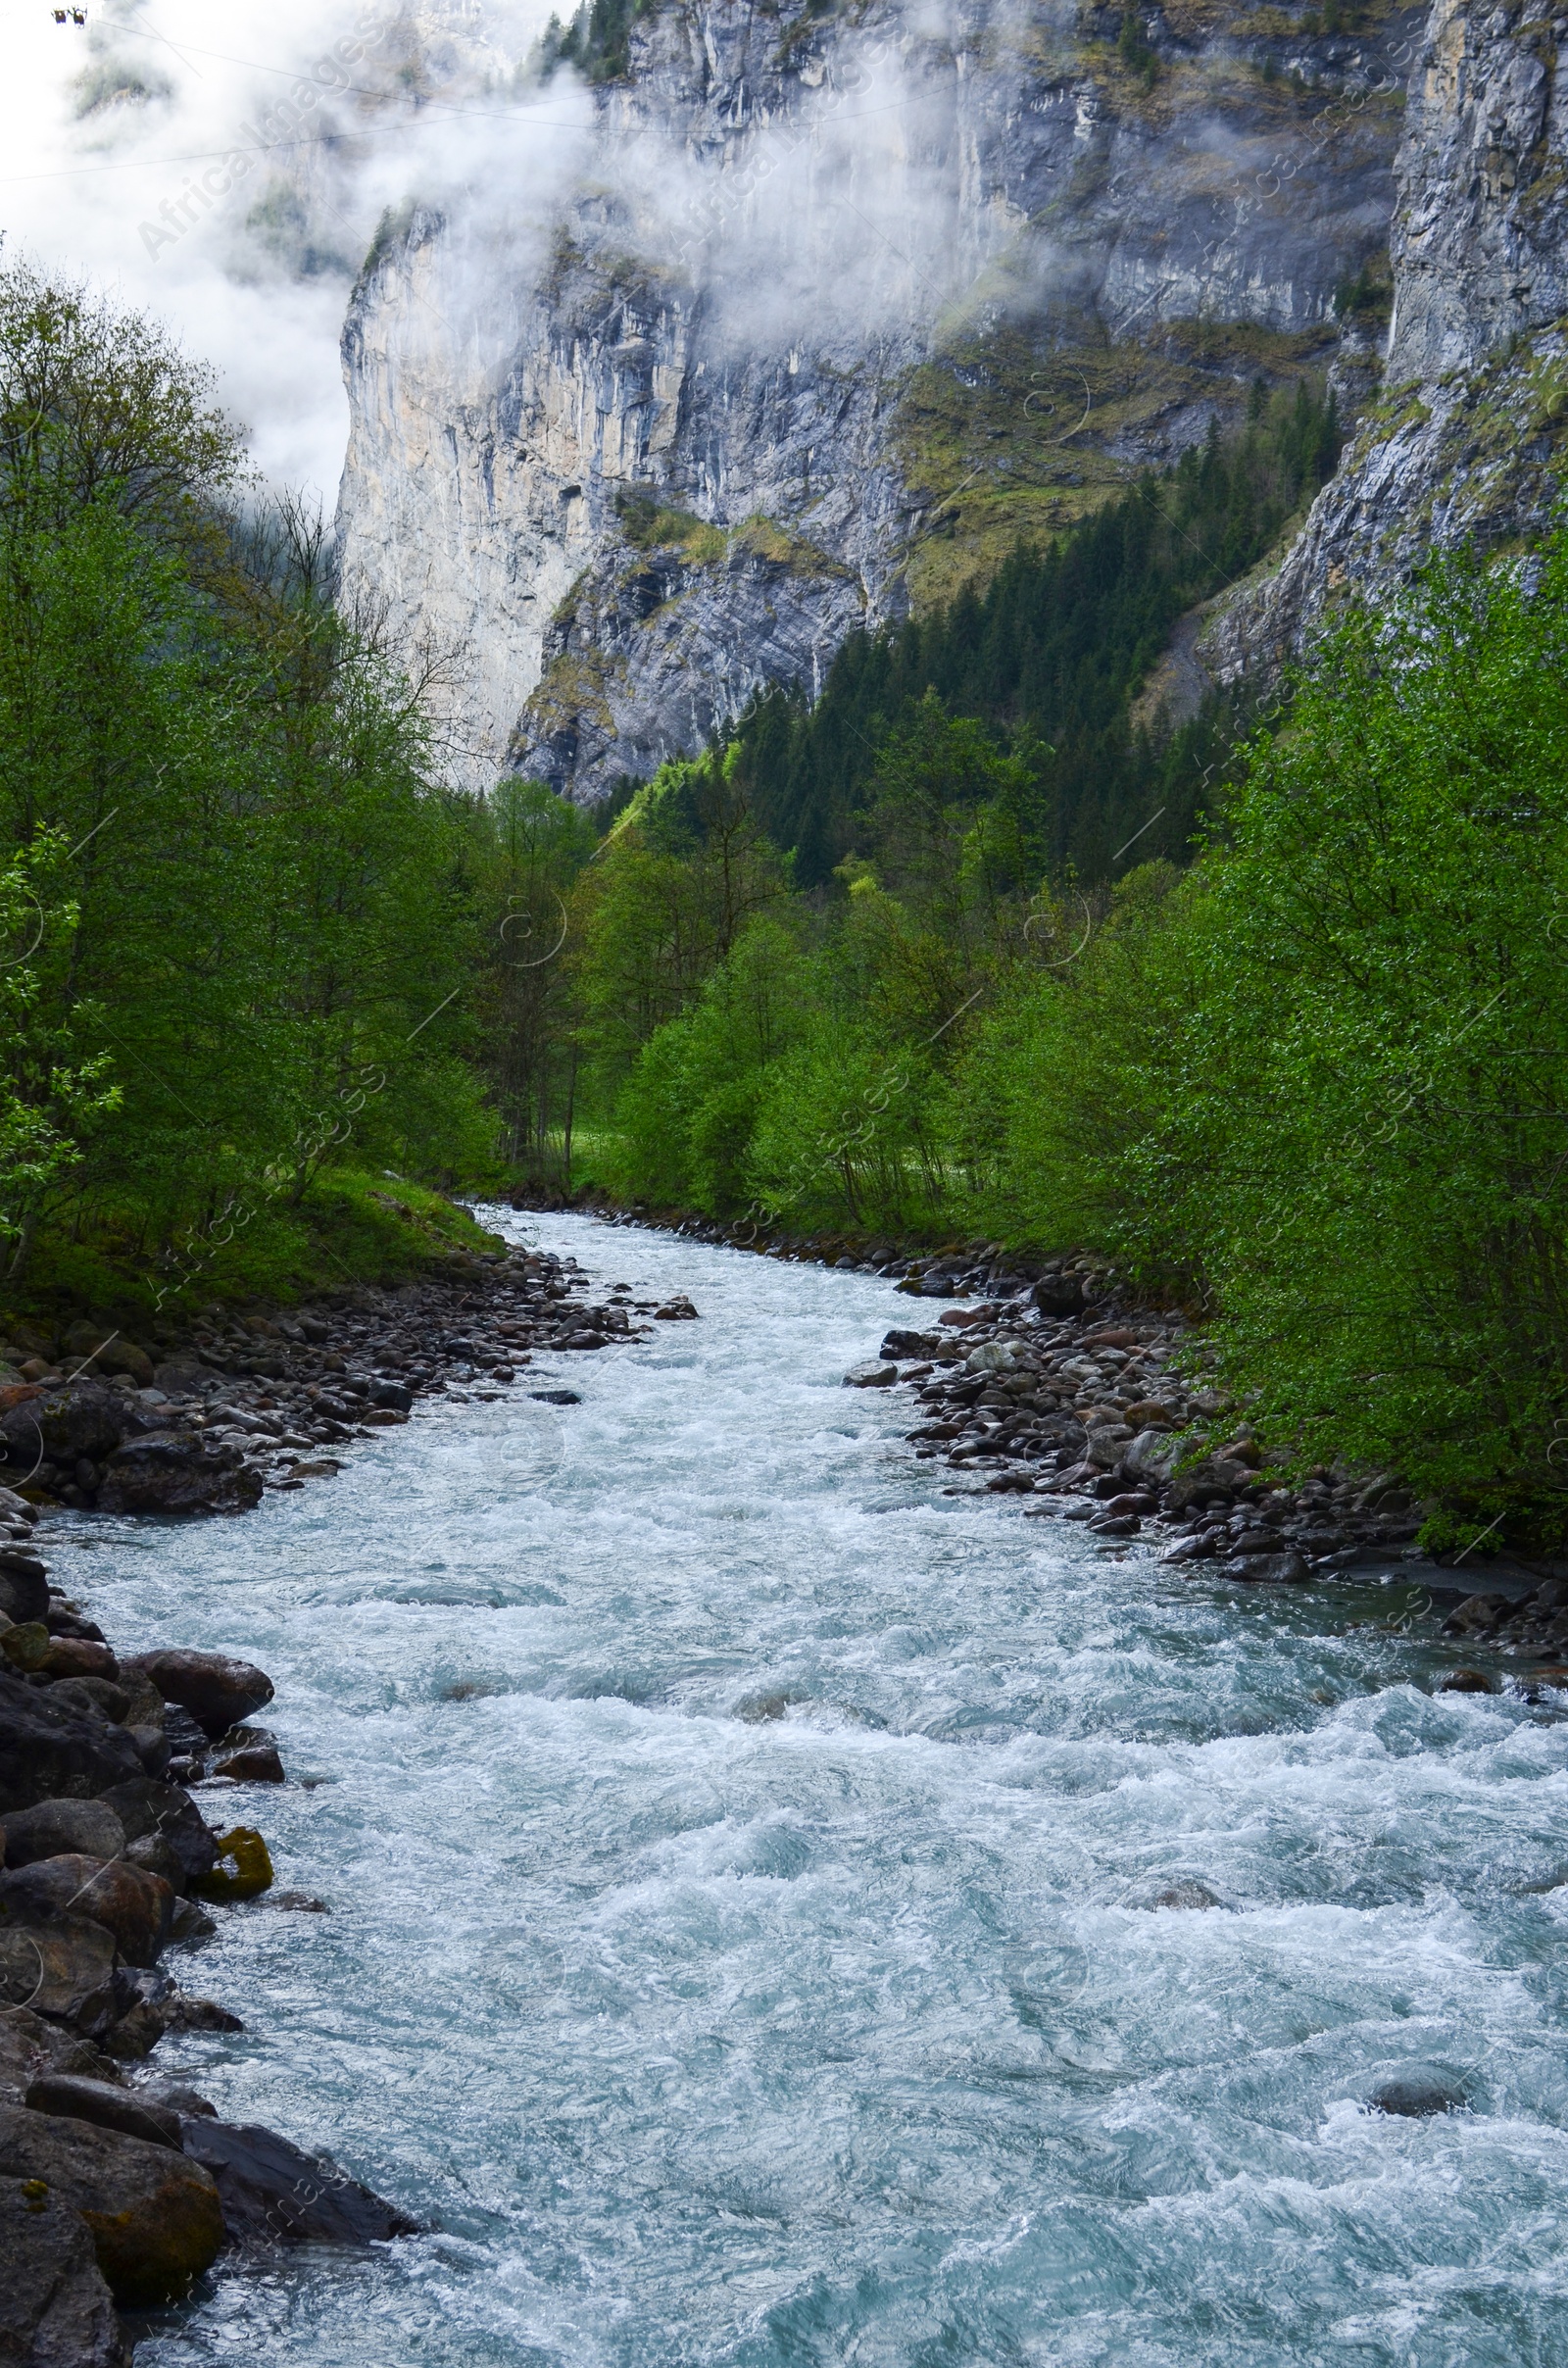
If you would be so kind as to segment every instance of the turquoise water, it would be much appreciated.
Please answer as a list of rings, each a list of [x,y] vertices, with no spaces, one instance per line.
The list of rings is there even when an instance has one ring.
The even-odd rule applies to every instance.
[[[255,1903],[180,1976],[246,2016],[245,2037],[190,2036],[158,2051],[221,2106],[322,2147],[434,2228],[367,2259],[315,2253],[206,2281],[188,2313],[150,2323],[137,2365],[523,2363],[529,2368],[937,2368],[937,2363],[1559,2363],[1568,2358],[1568,1723],[1507,1697],[1431,1697],[1431,1634],[1398,1630],[1399,1592],[1243,1594],[1022,1515],[1018,1499],[950,1498],[947,1467],[911,1461],[893,1398],[840,1385],[906,1307],[889,1285],[564,1217],[503,1217],[507,1231],[578,1257],[599,1281],[692,1293],[704,1319],[597,1356],[536,1359],[527,1386],[568,1381],[584,1404],[429,1404],[323,1481],[239,1521],[160,1528],[70,1517],[55,1564],[122,1646],[180,1641],[238,1651],[271,1671],[290,1787],[234,1792],[209,1813],[264,1826],[284,1885],[327,1899],[322,1917]],[[1415,2073],[1462,2088],[1467,2109],[1417,2122],[1365,2110],[1380,2081]],[[1150,1904],[1183,1883],[1220,1902],[1203,1913]]]

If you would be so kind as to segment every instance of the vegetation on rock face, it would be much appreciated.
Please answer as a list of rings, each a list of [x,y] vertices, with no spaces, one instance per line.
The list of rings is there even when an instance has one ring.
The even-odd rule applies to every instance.
[[[934,692],[949,712],[976,718],[1020,751],[1031,774],[1029,852],[1038,877],[1072,865],[1080,876],[1102,877],[1131,834],[1145,829],[1138,852],[1184,856],[1222,737],[1222,718],[1212,709],[1173,736],[1135,725],[1131,703],[1183,614],[1245,572],[1275,543],[1285,522],[1333,471],[1341,441],[1333,402],[1300,385],[1292,398],[1269,398],[1259,381],[1245,431],[1228,444],[1216,432],[1162,476],[1150,476],[1043,550],[1020,545],[980,597],[968,591],[930,617],[878,636],[856,634],[840,649],[817,703],[783,688],[764,696],[741,727],[740,743],[756,811],[772,837],[795,854],[799,885],[818,885],[860,840],[862,809],[888,737],[913,703]]]

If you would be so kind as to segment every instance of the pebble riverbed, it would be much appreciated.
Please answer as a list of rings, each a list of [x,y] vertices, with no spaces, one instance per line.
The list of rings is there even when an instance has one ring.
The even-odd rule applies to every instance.
[[[244,2360],[250,2368],[774,2368],[1054,2362],[1151,2368],[1342,2362],[1478,2368],[1568,2358],[1568,1720],[1551,1701],[1434,1693],[1446,1653],[1430,1621],[1401,1625],[1401,1582],[1248,1591],[1156,1563],[1151,1546],[1025,1517],[1020,1498],[952,1495],[953,1470],[912,1456],[904,1394],[841,1386],[911,1305],[889,1284],[565,1215],[485,1217],[648,1301],[688,1292],[701,1313],[598,1352],[539,1354],[506,1393],[421,1402],[409,1425],[356,1445],[342,1470],[238,1519],[180,1524],[69,1513],[48,1523],[56,1574],[122,1649],[187,1643],[239,1653],[271,1673],[288,1786],[230,1788],[220,1810],[266,1829],[281,1885],[326,1900],[324,1916],[256,1902],[226,1915],[190,1976],[244,2016],[247,2033],[168,2038],[158,2069],[342,2162],[435,2231],[362,2256],[308,2254],[209,2277],[189,2308],[143,2323],[137,2368]],[[1455,2109],[1413,2116],[1367,2108],[1392,2082]]]

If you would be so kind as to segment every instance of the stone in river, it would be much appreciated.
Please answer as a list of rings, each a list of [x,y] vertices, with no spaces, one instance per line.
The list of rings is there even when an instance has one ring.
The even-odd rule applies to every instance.
[[[123,1663],[126,1670],[147,1674],[165,1702],[174,1702],[190,1712],[210,1737],[217,1738],[271,1701],[275,1689],[266,1673],[254,1665],[222,1654],[181,1650],[165,1650],[134,1656]]]
[[[1373,2092],[1368,2100],[1371,2109],[1392,2116],[1418,2118],[1444,2114],[1463,2108],[1468,2100],[1462,2089],[1438,2079],[1422,2078],[1398,2078],[1386,2082]]]
[[[271,1887],[274,1873],[265,1840],[254,1828],[236,1827],[215,1837],[218,1855],[213,1869],[192,1886],[201,1898],[218,1902],[242,1900],[257,1897]]]
[[[859,1388],[878,1388],[890,1386],[898,1381],[898,1367],[893,1363],[871,1362],[853,1367],[844,1377],[844,1385]]]
[[[1493,1681],[1486,1673],[1472,1668],[1459,1668],[1448,1672],[1439,1683],[1439,1693],[1491,1694],[1495,1691]]]
[[[21,2368],[128,2368],[130,2352],[95,2253],[92,2237],[80,2213],[40,2179],[0,2178],[0,2256],[6,2267],[0,2282],[0,2359]]]
[[[1155,1892],[1147,1903],[1151,1909],[1204,1912],[1220,1908],[1225,1904],[1218,1894],[1200,1880],[1194,1878],[1182,1878]]]
[[[880,1356],[885,1359],[930,1358],[944,1344],[940,1334],[894,1327],[888,1331],[881,1345]]]
[[[192,1431],[167,1431],[128,1440],[107,1461],[98,1495],[100,1512],[234,1513],[253,1508],[262,1499],[262,1476],[246,1463],[239,1449],[231,1445],[209,1447]]]
[[[1310,1581],[1311,1573],[1303,1556],[1292,1550],[1282,1552],[1260,1553],[1227,1559],[1222,1565],[1222,1575],[1245,1583],[1297,1584]]]
[[[177,2030],[228,2033],[243,2032],[245,2026],[242,2019],[217,2001],[185,1993],[177,1993],[166,2003],[166,2027]]]
[[[186,2156],[209,2172],[216,2182],[230,2243],[261,2246],[312,2243],[364,2245],[418,2233],[418,2224],[330,2164],[320,2162],[267,2128],[193,2117],[182,2125]]]
[[[212,1771],[214,1775],[241,1782],[284,1783],[286,1778],[275,1737],[269,1730],[241,1727],[223,1739],[214,1759]]]
[[[183,2154],[76,2120],[12,2107],[0,2107],[0,2177],[43,2182],[51,2194],[79,2212],[91,2236],[99,2266],[117,2301],[127,2306],[148,2307],[181,2298],[220,2250],[225,2232],[218,2189],[210,2173]]]
[[[41,1665],[44,1674],[52,1678],[91,1676],[114,1682],[119,1674],[118,1662],[112,1650],[105,1644],[70,1636],[53,1636]]]
[[[582,1403],[579,1393],[564,1389],[532,1391],[528,1394],[533,1400],[557,1406],[577,1405]]]

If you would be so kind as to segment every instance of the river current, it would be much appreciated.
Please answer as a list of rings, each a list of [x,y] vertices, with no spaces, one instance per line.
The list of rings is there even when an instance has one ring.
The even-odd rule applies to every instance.
[[[204,1801],[215,1821],[260,1824],[284,1887],[325,1899],[329,1913],[236,1909],[179,1980],[238,2010],[248,2032],[165,2041],[156,2064],[202,2087],[223,2112],[326,2149],[433,2231],[367,2257],[312,2252],[206,2279],[188,2310],[147,2322],[137,2368],[936,2368],[971,2362],[1221,2368],[1283,2363],[1556,2364],[1568,2356],[1568,1720],[1513,1698],[1431,1694],[1444,1655],[1396,1587],[1261,1592],[1187,1577],[982,1495],[904,1446],[907,1404],[841,1382],[909,1306],[887,1284],[563,1216],[492,1218],[647,1298],[687,1290],[702,1317],[599,1355],[540,1357],[499,1402],[429,1401],[323,1480],[239,1520],[181,1526],[63,1518],[55,1566],[122,1648],[183,1643],[232,1651],[270,1669],[289,1783]],[[1368,2111],[1369,2094],[1395,2077],[1443,2082],[1467,2101],[1426,2120]],[[556,1385],[582,1395],[559,1410],[525,1394]]]

